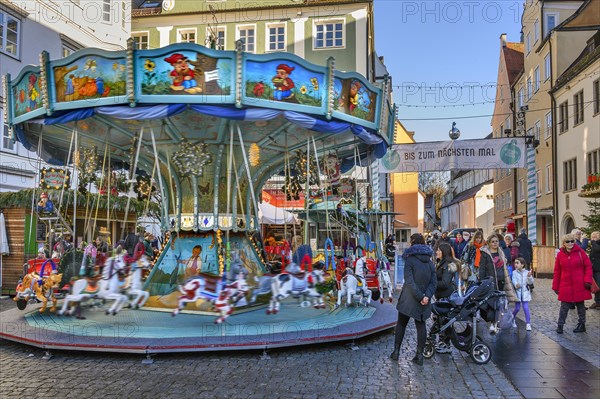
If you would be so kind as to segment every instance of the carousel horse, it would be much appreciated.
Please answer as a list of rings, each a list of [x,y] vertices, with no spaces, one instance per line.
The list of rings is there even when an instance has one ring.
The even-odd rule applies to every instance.
[[[206,298],[207,297],[201,293],[205,290],[206,282],[201,276],[194,276],[188,280],[182,285],[178,285],[179,291],[183,294],[178,299],[178,304],[177,308],[173,310],[172,316],[176,316],[185,306],[188,303],[193,303],[200,299]]]
[[[294,274],[288,273],[283,273],[276,276],[271,280],[271,287],[272,297],[266,312],[268,314],[276,314],[279,310],[281,301],[291,295],[296,298],[301,296],[305,298],[314,298],[313,306],[317,309],[326,308],[322,296],[316,289],[316,285],[324,283],[324,271],[320,269],[316,269],[311,271],[303,271]],[[310,306],[310,301],[306,300],[302,302],[301,306]],[[290,270],[294,270],[293,263],[289,267]]]
[[[367,298],[364,305],[369,306],[371,299],[372,292],[363,281],[361,285],[359,285],[359,281],[355,275],[351,268],[347,268],[340,282],[340,288],[338,292],[338,298],[335,307],[338,308],[341,304],[342,297],[347,296],[346,306],[351,305],[354,296],[360,296],[359,306],[363,304],[363,299]]]
[[[378,280],[379,290],[381,294],[380,299],[380,303],[384,303],[384,292],[388,291],[387,292],[388,299],[390,303],[393,302],[394,287],[389,274],[389,271],[387,270],[386,263],[380,261],[380,266],[378,272]]]
[[[213,322],[216,324],[220,324],[224,322],[233,312],[233,306],[230,302],[232,292],[228,289],[221,290],[217,299],[214,304],[215,310],[221,315]]]
[[[134,309],[138,309],[144,306],[149,297],[149,291],[143,291],[142,273],[150,267],[150,261],[146,255],[142,255],[139,259],[131,264],[129,287],[126,292],[128,297],[136,296],[130,303],[130,307]]]
[[[55,312],[56,310],[57,299],[54,294],[54,290],[59,287],[59,285],[62,279],[62,274],[58,274],[54,272],[47,276],[41,278],[37,273],[33,272],[26,275],[17,288],[17,295],[12,299],[16,302],[20,300],[28,301],[32,296],[39,300],[43,304],[39,311],[42,313],[46,310],[48,302],[51,298],[52,302],[51,312]]]
[[[106,310],[106,315],[111,314],[116,315],[123,307],[128,300],[126,295],[121,294],[121,288],[122,286],[120,276],[124,271],[126,267],[126,263],[122,254],[117,254],[107,260],[102,270],[102,276],[98,287],[86,279],[81,279],[74,282],[72,288],[71,294],[67,295],[65,299],[59,315],[68,314],[72,314],[76,308],[70,308],[70,304],[74,302],[80,304],[81,302],[90,298],[97,298],[115,301],[110,308]]]

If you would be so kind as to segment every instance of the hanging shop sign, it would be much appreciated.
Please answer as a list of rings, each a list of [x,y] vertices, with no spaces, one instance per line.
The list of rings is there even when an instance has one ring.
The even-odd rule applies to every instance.
[[[50,168],[43,168],[40,172],[40,187],[44,189],[54,189],[69,188],[70,184],[70,171],[64,169]]]
[[[394,145],[388,151],[379,164],[379,171],[385,173],[393,173],[462,170],[491,169],[501,169],[524,168],[526,146],[524,138],[504,138],[500,139],[481,139]]]

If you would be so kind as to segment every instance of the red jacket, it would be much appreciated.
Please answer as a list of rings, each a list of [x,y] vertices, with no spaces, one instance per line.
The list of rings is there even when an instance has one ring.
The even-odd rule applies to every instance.
[[[588,256],[579,246],[575,244],[571,252],[567,253],[562,247],[556,257],[554,271],[554,275],[552,289],[558,292],[558,299],[563,302],[581,302],[592,298],[591,292],[585,288],[584,283],[592,284],[592,266]]]

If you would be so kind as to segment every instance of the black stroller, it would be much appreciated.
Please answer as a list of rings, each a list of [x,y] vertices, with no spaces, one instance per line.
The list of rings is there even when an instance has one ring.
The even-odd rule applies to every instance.
[[[435,302],[432,306],[433,322],[428,335],[423,355],[428,359],[433,357],[436,352],[438,339],[449,339],[454,347],[464,352],[468,352],[475,363],[480,364],[486,364],[492,357],[491,349],[476,332],[477,328],[478,310],[482,320],[495,323],[500,316],[501,310],[506,307],[505,292],[495,290],[493,278],[489,278],[469,286],[464,296],[460,297],[456,291],[449,299]]]

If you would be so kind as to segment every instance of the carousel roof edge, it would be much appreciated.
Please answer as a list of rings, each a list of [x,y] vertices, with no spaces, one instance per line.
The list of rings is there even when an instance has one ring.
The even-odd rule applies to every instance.
[[[81,49],[64,58],[54,59],[45,51],[40,54],[40,66],[29,65],[20,70],[16,77],[6,74],[3,80],[6,120],[10,128],[20,123],[68,110],[118,105],[126,105],[132,108],[154,104],[230,105],[242,109],[252,107],[301,112],[329,120],[335,118],[379,133],[387,143],[387,124],[383,117],[389,101],[385,87],[355,72],[343,72],[335,70],[335,60],[330,56],[325,65],[313,64],[294,54],[281,52],[262,54],[216,50],[192,43],[178,43],[152,50],[134,50],[130,40],[127,50],[111,51],[94,48]]]

